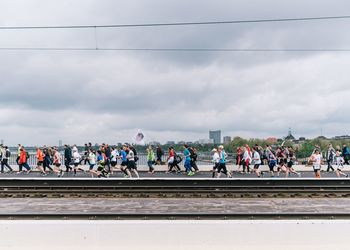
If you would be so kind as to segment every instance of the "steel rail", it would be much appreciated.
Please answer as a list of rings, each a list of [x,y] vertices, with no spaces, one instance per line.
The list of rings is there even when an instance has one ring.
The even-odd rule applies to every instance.
[[[177,214],[167,213],[161,213],[143,214],[137,213],[133,214],[113,213],[107,214],[87,213],[53,214],[33,214],[29,213],[27,214],[0,214],[0,220],[113,220],[117,221],[122,220],[350,220],[350,214],[344,213],[225,213],[212,213],[208,214],[202,213],[181,213]]]

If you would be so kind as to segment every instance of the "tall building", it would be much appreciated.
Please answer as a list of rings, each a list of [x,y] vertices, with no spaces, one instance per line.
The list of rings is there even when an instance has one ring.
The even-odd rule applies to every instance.
[[[228,144],[231,143],[232,139],[230,136],[224,136],[223,138],[223,142],[224,144]]]
[[[209,139],[212,139],[214,142],[214,144],[221,144],[221,130],[218,130],[214,131],[209,131]]]

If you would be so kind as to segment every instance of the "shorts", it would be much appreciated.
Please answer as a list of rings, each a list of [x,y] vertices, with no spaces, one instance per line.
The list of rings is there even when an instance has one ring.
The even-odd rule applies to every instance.
[[[79,166],[79,163],[74,163],[74,166],[77,167]]]
[[[117,161],[111,161],[111,166],[114,167],[117,165]]]
[[[270,169],[270,171],[273,171],[274,167],[276,166],[277,162],[276,160],[270,160],[268,165]]]
[[[314,165],[313,168],[315,173],[319,171],[320,171],[321,167],[318,165]]]
[[[254,167],[254,169],[259,169],[260,165],[261,164],[255,164]]]
[[[121,166],[128,166],[128,162],[127,161],[123,161],[121,164]]]
[[[213,167],[214,172],[217,168],[218,170],[219,164],[220,163],[215,163],[215,164]]]
[[[89,170],[93,170],[93,169],[96,164],[90,164],[89,169]]]
[[[295,164],[294,163],[293,161],[288,161],[287,166],[289,168],[293,168],[291,167]]]
[[[137,170],[137,169],[135,161],[129,161],[127,165],[127,166],[129,170],[135,169],[133,170]]]
[[[61,165],[61,163],[56,163],[54,164],[58,169]]]
[[[104,170],[104,166],[100,165],[98,165],[97,170],[97,171],[101,171],[100,172]]]
[[[344,166],[342,165],[337,165],[337,169],[338,171],[342,171],[344,168]]]
[[[218,171],[219,174],[222,170],[225,174],[227,171],[226,164],[224,163],[219,163],[217,171]]]
[[[38,161],[37,164],[37,166],[43,166],[43,161]]]

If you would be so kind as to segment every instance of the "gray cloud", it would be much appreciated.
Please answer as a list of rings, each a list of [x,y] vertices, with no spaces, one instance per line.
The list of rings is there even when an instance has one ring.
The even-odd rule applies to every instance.
[[[0,51],[1,74],[0,110],[3,117],[0,121],[0,135],[7,143],[52,144],[61,139],[69,143],[91,141],[112,143],[130,140],[139,128],[145,131],[148,140],[194,140],[207,137],[208,129],[222,129],[224,134],[254,137],[283,136],[291,126],[298,136],[317,136],[322,128],[326,135],[347,134],[349,118],[344,115],[350,90],[349,86],[348,63],[350,53],[329,53],[325,52],[299,53],[236,53],[116,52],[90,51],[63,52]],[[188,21],[246,19],[350,14],[343,11],[350,5],[347,1],[284,1],[280,3],[273,1],[160,1],[61,1],[56,3],[40,0],[22,1],[2,1],[0,8],[0,25],[50,25],[169,22]],[[105,29],[97,30],[99,47],[132,48],[182,48],[186,47],[205,48],[348,48],[350,37],[346,31],[348,20],[331,21],[184,27],[119,29],[115,30]],[[41,30],[37,31],[0,31],[0,47],[95,47],[94,31]]]

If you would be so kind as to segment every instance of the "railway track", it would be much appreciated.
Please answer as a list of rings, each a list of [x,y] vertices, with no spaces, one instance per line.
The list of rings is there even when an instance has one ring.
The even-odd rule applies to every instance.
[[[91,198],[96,197],[139,198],[187,198],[191,197],[196,198],[261,198],[292,198],[305,197],[316,198],[320,197],[339,198],[350,197],[350,180],[346,179],[323,179],[319,180],[311,179],[186,179],[97,179],[66,179],[38,178],[30,179],[26,178],[20,179],[0,179],[0,198],[47,197],[59,198],[60,197],[86,197]]]

